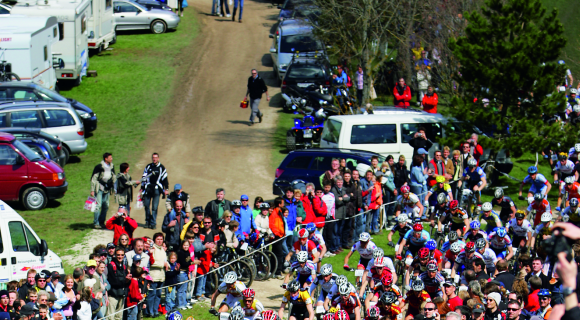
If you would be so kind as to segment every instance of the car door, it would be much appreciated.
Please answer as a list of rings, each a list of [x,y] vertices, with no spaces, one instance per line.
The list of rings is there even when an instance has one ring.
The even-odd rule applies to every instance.
[[[40,128],[43,128],[42,122],[37,110],[24,110],[22,111],[12,111],[10,114],[10,126],[13,127]]]
[[[8,201],[18,200],[20,187],[22,185],[28,180],[28,168],[26,163],[22,164],[18,162],[20,155],[14,150],[12,144],[4,143],[0,145],[0,199]]]
[[[8,221],[8,231],[10,235],[11,248],[10,253],[10,263],[12,267],[13,278],[18,279],[26,278],[28,270],[32,268],[36,270],[48,269],[45,259],[41,257],[41,243],[32,232],[30,228],[26,224],[19,220],[13,219],[15,220]]]
[[[11,275],[12,275],[11,269],[9,264],[10,260],[10,255],[7,244],[9,239],[2,237],[9,234],[0,228],[0,282],[5,283],[9,281],[14,280]],[[0,204],[0,215],[3,214],[6,209],[6,205]]]
[[[142,17],[139,16],[142,10],[134,5],[130,3],[124,2],[114,2],[114,14],[118,29],[139,29],[143,23],[142,21]]]
[[[333,158],[340,158],[337,156],[334,157],[330,155],[321,155],[319,156],[315,156],[309,168],[310,175],[311,181],[317,185],[321,185],[322,180],[321,176],[328,170],[331,169],[331,163]]]

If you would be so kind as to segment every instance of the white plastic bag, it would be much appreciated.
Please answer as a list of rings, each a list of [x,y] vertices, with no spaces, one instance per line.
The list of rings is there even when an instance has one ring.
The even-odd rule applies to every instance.
[[[142,209],[144,207],[143,202],[141,198],[140,197],[136,203],[136,209]]]
[[[89,211],[94,212],[96,208],[96,200],[94,197],[90,196],[89,196],[85,202],[84,207],[84,209]]]

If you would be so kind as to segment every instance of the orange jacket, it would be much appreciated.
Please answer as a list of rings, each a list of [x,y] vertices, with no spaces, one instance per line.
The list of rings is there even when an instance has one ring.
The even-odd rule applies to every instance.
[[[371,198],[371,202],[369,206],[370,209],[378,209],[383,204],[382,193],[382,187],[380,182],[375,182],[374,188],[372,191]]]
[[[269,227],[273,233],[276,237],[284,237],[285,235],[285,224],[283,219],[284,219],[279,208],[275,208],[272,212],[269,217]]]
[[[422,100],[423,108],[423,110],[429,113],[437,113],[438,98],[437,93],[434,92],[432,96],[427,96],[429,95],[425,94]]]
[[[397,88],[398,84],[394,87],[393,91],[394,97],[394,105],[398,107],[401,107],[406,108],[410,106],[410,102],[412,98],[410,87],[406,85],[402,95],[398,92]]]

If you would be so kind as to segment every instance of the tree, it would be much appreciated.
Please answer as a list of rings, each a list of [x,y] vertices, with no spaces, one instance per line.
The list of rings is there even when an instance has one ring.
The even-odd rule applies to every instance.
[[[475,11],[466,14],[467,25],[464,36],[450,40],[449,45],[459,64],[459,73],[455,78],[463,95],[462,99],[456,98],[453,102],[455,106],[450,109],[451,115],[460,120],[484,127],[491,137],[485,143],[495,150],[506,147],[515,156],[527,151],[539,151],[553,141],[568,144],[575,139],[574,128],[557,122],[549,124],[542,116],[552,115],[563,110],[565,105],[564,95],[555,93],[556,85],[562,84],[564,77],[564,68],[555,62],[566,43],[563,33],[563,27],[558,18],[556,8],[549,15],[539,0],[487,0],[480,13]],[[485,108],[482,103],[484,97],[489,100],[489,106]]]

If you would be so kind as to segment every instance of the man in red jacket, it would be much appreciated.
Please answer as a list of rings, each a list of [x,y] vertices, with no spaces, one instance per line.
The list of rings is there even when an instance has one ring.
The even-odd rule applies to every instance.
[[[315,188],[313,183],[308,183],[306,186],[306,191],[301,197],[301,201],[305,210],[306,214],[306,220],[302,223],[307,224],[311,222],[315,223],[317,228],[319,229],[324,227],[325,218],[327,213],[327,209],[326,204],[322,201],[321,197],[323,193],[321,188],[315,192]]]
[[[400,78],[398,84],[394,87],[393,91],[394,95],[394,105],[398,107],[404,108],[408,108],[410,106],[410,102],[412,97],[410,87],[405,84],[405,82],[404,78]]]
[[[119,206],[117,213],[110,218],[106,223],[106,228],[114,231],[114,236],[113,243],[117,243],[118,238],[123,234],[127,234],[131,240],[133,237],[133,233],[138,226],[137,222],[132,218],[128,217],[127,212],[125,206]]]
[[[433,87],[429,85],[427,93],[423,96],[422,102],[423,110],[429,113],[437,113],[438,97],[437,93],[435,93]]]

